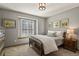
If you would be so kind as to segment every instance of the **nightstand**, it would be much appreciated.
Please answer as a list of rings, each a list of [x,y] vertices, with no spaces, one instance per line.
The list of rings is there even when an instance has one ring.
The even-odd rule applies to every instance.
[[[64,38],[64,48],[70,50],[74,52],[76,52],[77,48],[77,40],[72,38]]]

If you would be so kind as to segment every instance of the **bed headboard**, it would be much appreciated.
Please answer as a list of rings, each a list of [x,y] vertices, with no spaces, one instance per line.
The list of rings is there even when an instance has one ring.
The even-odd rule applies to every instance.
[[[66,32],[63,32],[63,37],[66,38]]]

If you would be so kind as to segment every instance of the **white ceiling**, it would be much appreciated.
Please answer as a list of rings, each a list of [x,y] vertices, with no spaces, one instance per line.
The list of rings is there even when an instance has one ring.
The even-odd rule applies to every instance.
[[[0,3],[0,8],[11,9],[12,10],[21,12],[30,14],[43,17],[49,17],[58,13],[68,10],[72,8],[78,7],[79,5],[79,3],[47,3],[46,6],[46,10],[44,11],[40,11],[38,8],[38,3]]]

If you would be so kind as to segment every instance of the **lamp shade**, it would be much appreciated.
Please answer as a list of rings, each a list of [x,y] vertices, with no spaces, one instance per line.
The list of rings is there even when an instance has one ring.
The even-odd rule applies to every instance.
[[[67,31],[67,33],[72,34],[74,34],[74,28],[69,28]]]
[[[69,28],[67,31],[67,38],[77,38],[77,35],[75,33],[75,28]]]

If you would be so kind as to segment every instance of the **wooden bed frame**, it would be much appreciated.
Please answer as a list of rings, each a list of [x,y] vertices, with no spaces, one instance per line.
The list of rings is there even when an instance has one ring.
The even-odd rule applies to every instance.
[[[44,50],[43,43],[38,39],[34,37],[30,37],[32,38],[29,38],[29,46],[31,47],[32,45],[32,47],[36,52],[42,56],[45,55]],[[64,38],[66,36],[66,32],[64,32],[63,35]]]
[[[38,39],[33,37],[31,38],[29,38],[29,45],[31,48],[31,45],[33,49],[42,56],[42,55],[46,55],[44,53],[43,43]]]

